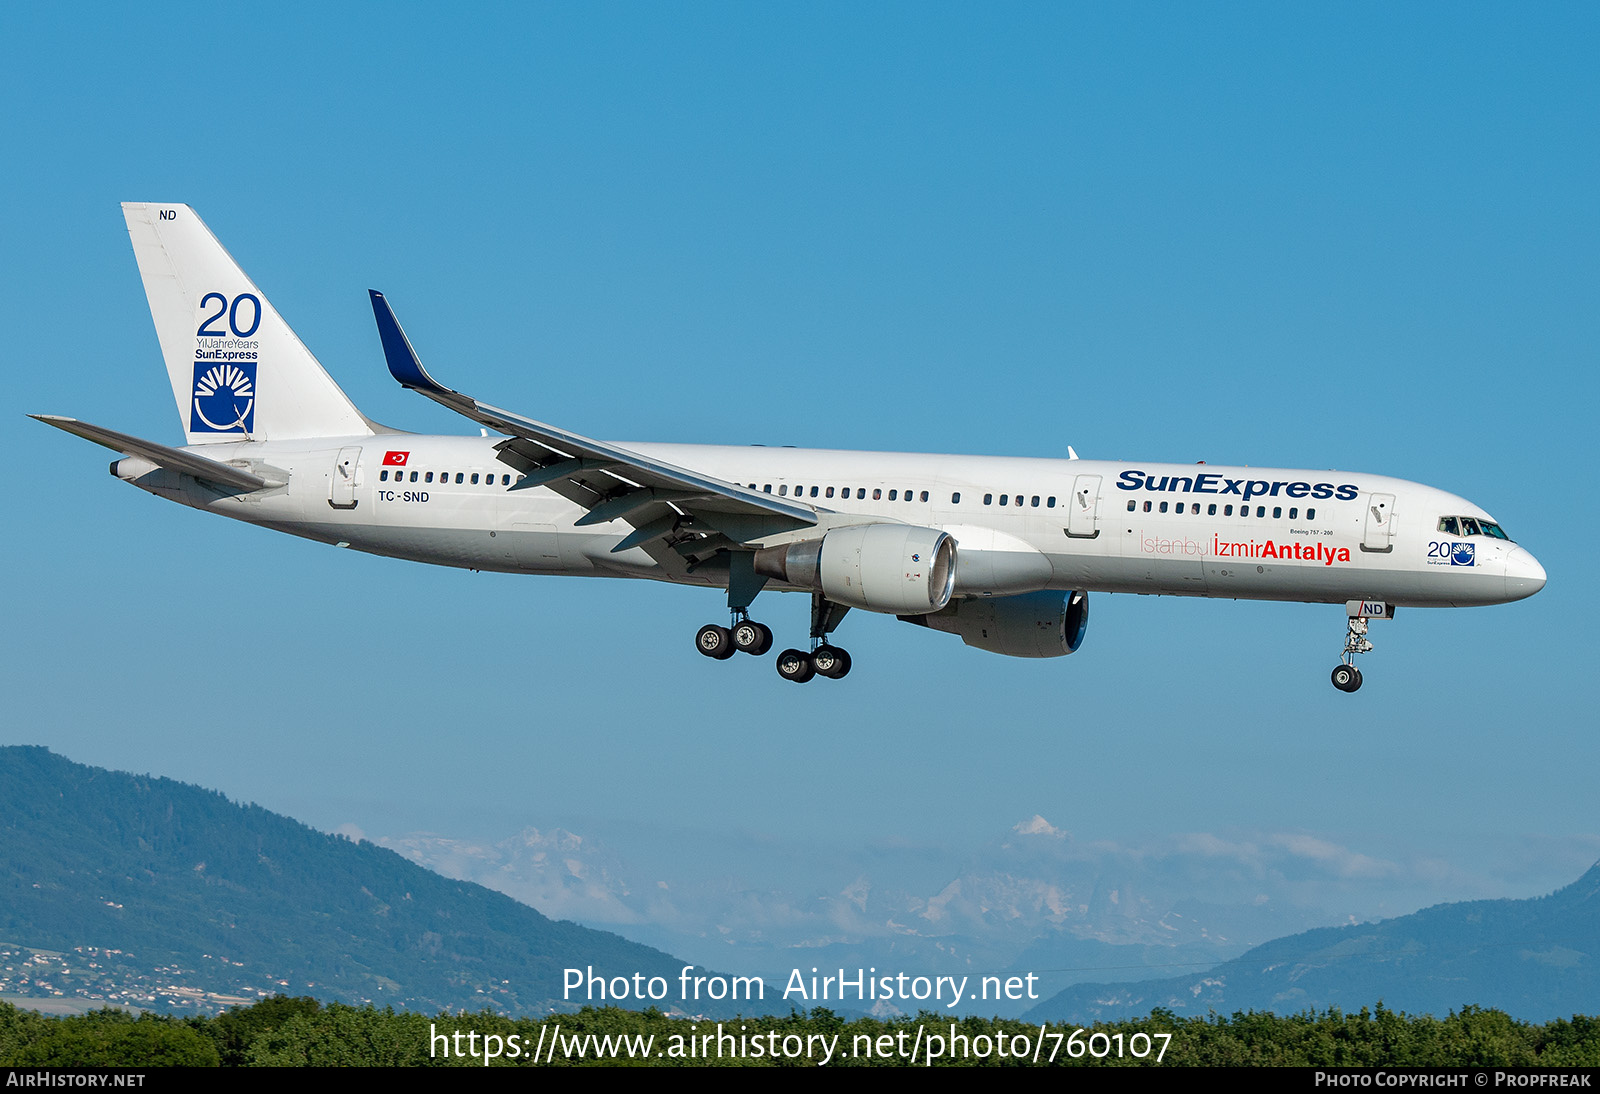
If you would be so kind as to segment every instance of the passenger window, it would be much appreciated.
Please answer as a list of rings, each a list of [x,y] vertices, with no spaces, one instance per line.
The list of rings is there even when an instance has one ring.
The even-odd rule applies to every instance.
[[[1276,505],[1273,509],[1273,519],[1281,519],[1282,515],[1282,507]]]
[[[865,488],[857,488],[856,493],[857,500],[864,500],[866,496],[866,492]]]
[[[779,496],[787,496],[788,489],[787,484],[780,484],[779,489]]]
[[[455,473],[455,484],[463,484],[464,480],[464,474],[459,472]]]
[[[764,484],[762,488],[763,492],[768,494],[772,494],[772,488],[771,484]]]
[[[951,504],[959,504],[961,496],[959,492],[953,492],[951,500]]]
[[[889,492],[889,500],[893,501],[898,500],[898,491],[895,489],[891,489]]]
[[[1008,504],[1009,495],[1005,494],[1001,494],[999,500],[999,505],[1003,507]]]
[[[873,493],[873,500],[881,500],[882,496],[882,492],[881,488],[874,488]]]
[[[512,480],[510,474],[504,474],[502,477],[502,486],[510,486]],[[518,476],[519,482],[522,476]]]
[[[430,483],[433,481],[433,477],[434,473],[430,471],[425,473],[423,481],[426,483]]]
[[[818,487],[812,486],[810,489],[810,496],[814,498],[818,496]],[[831,496],[831,489],[830,494]]]
[[[1056,505],[1056,496],[1048,496],[1046,504],[1048,508],[1054,508]]]
[[[385,469],[380,471],[380,481],[387,481],[389,472]]]
[[[1168,512],[1168,502],[1162,501],[1159,505],[1159,510],[1162,514]]]
[[[1041,497],[1036,495],[1031,497],[1031,507],[1037,507],[1040,505]]]
[[[985,493],[983,500],[983,505],[991,505],[993,502],[993,495],[989,493]]]
[[[1295,520],[1298,516],[1298,507],[1291,507],[1289,510],[1289,520]]]
[[[925,490],[920,493],[920,500],[925,503],[929,500],[929,492]]]
[[[417,482],[420,474],[416,471],[411,471],[409,481],[413,482]]]
[[[1134,512],[1136,509],[1136,503],[1134,500],[1130,499],[1127,504],[1127,510],[1130,512]]]
[[[1215,503],[1208,504],[1208,510],[1207,515],[1214,516],[1217,514],[1217,507]]]
[[[1315,508],[1308,508],[1306,518],[1309,521],[1315,521],[1316,512]]]
[[[1257,506],[1256,516],[1259,518],[1264,518],[1266,510],[1264,506]]]
[[[1146,500],[1143,505],[1143,511],[1146,513],[1150,513],[1152,510],[1152,504],[1150,501]]]
[[[831,487],[826,488],[825,495],[826,498],[833,498],[835,493],[835,488],[830,486]]]

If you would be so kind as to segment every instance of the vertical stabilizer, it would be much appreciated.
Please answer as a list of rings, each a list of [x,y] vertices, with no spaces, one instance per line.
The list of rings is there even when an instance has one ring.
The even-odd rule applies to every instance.
[[[371,426],[190,207],[181,204],[125,202],[122,206],[173,391],[188,443],[372,435]]]

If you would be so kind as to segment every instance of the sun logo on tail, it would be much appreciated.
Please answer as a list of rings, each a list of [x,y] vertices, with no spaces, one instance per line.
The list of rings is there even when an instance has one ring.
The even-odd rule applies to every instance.
[[[190,427],[190,432],[252,432],[255,391],[255,362],[240,364],[214,364],[196,360]]]

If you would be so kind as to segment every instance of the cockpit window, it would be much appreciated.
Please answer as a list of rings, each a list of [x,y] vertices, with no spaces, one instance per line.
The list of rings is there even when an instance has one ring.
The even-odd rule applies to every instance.
[[[1511,542],[1510,537],[1495,523],[1485,519],[1466,516],[1447,516],[1440,518],[1438,527],[1441,532],[1449,535],[1476,536],[1480,535]]]

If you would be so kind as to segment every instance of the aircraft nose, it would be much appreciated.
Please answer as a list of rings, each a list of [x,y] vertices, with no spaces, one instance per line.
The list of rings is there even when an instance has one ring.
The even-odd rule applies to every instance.
[[[1509,599],[1522,599],[1533,595],[1542,589],[1546,583],[1547,578],[1545,569],[1530,552],[1518,546],[1508,555],[1506,563],[1506,591]]]

